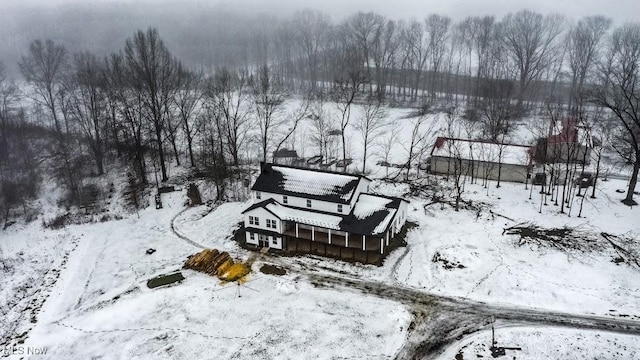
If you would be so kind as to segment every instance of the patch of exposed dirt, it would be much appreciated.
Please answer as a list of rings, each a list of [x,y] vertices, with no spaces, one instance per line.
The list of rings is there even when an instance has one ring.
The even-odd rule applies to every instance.
[[[264,273],[265,274],[281,276],[286,274],[286,270],[283,268],[274,265],[266,264],[260,268],[260,272]]]
[[[441,263],[444,268],[448,270],[455,269],[463,269],[467,267],[458,262],[449,260],[444,257],[440,252],[436,251],[432,259],[432,262],[437,263]]]

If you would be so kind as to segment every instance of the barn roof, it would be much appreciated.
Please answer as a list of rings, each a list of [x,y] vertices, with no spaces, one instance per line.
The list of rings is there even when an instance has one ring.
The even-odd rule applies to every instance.
[[[323,201],[342,203],[346,204],[350,201],[361,179],[369,180],[364,176],[313,169],[308,169],[272,164],[263,164],[261,173],[253,185],[252,190],[285,195],[294,196]]]
[[[498,143],[486,141],[465,139],[459,139],[443,137],[438,137],[431,152],[431,156],[437,156],[449,158],[459,158],[465,160],[469,160],[498,163],[528,166],[531,162],[531,147],[526,145],[522,145],[502,143]]]

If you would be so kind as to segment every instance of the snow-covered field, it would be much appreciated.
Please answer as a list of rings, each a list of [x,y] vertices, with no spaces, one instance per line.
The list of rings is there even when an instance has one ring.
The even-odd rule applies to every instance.
[[[413,200],[408,217],[421,225],[409,234],[407,251],[392,277],[399,282],[434,293],[458,296],[484,301],[499,302],[532,307],[579,313],[640,318],[640,273],[626,264],[617,264],[612,261],[617,254],[610,247],[594,252],[565,252],[552,248],[517,246],[517,236],[502,234],[504,228],[520,223],[529,222],[545,227],[574,227],[598,237],[601,232],[616,234],[640,234],[640,225],[634,220],[636,211],[620,203],[615,189],[625,187],[624,181],[613,180],[599,184],[602,191],[597,198],[585,200],[582,218],[558,214],[559,208],[553,205],[543,206],[543,214],[538,213],[539,201],[528,200],[529,194],[522,184],[503,184],[500,189],[492,188],[487,199],[485,189],[477,185],[466,185],[470,193],[467,197],[492,204],[491,213],[485,210],[479,214],[463,210],[457,212],[435,205],[423,208],[425,201]],[[454,264],[461,264],[464,268],[445,269],[442,262],[432,261],[436,255]],[[509,216],[513,221],[504,218],[499,215]]]
[[[179,270],[186,257],[199,249],[175,236],[170,230],[171,219],[181,210],[185,194],[173,193],[164,198],[165,209],[159,210],[149,208],[125,220],[68,227],[64,230],[41,232],[37,224],[3,233],[2,246],[5,257],[29,259],[15,264],[15,274],[3,284],[26,284],[49,295],[34,323],[11,307],[8,311],[11,320],[25,325],[19,328],[32,327],[24,346],[47,348],[46,359],[81,359],[90,358],[123,359],[191,358],[197,356],[214,359],[315,358],[382,358],[393,356],[402,344],[411,318],[406,308],[393,302],[352,292],[314,288],[308,281],[294,274],[279,277],[258,272],[259,262],[254,263],[254,271],[245,285],[222,284],[215,278],[183,269],[186,279],[179,284],[152,290],[147,288],[146,281],[153,276]],[[231,228],[237,223],[239,213],[245,204],[229,202],[202,218],[204,207],[189,210],[176,221],[177,230],[206,245],[227,250],[244,261],[250,254],[229,241]],[[58,268],[65,248],[76,245],[76,249],[71,254],[57,281],[39,283],[40,274]],[[3,298],[21,295],[4,285]],[[152,256],[144,253],[149,247],[157,250]],[[26,302],[38,296],[26,296]]]
[[[505,359],[522,359],[533,360],[556,359],[570,360],[593,359],[636,359],[640,357],[640,344],[636,336],[614,334],[587,330],[559,329],[543,327],[509,327],[496,329],[495,334],[496,346],[501,347],[521,348],[517,350],[513,349],[505,350]],[[451,348],[441,356],[441,359],[457,359],[456,354],[464,359],[492,358],[490,349],[492,340],[491,331],[483,331],[463,340]]]
[[[412,310],[399,303],[355,291],[314,287],[304,271],[312,271],[403,286],[427,293],[464,298],[488,303],[640,321],[640,270],[613,260],[620,255],[599,236],[603,232],[637,238],[640,233],[637,210],[619,203],[626,185],[624,180],[599,181],[597,199],[585,198],[583,216],[578,219],[576,203],[570,217],[559,213],[558,205],[541,206],[537,187],[531,200],[523,184],[504,183],[498,189],[492,181],[488,189],[476,184],[465,184],[463,199],[485,204],[480,212],[432,204],[430,197],[410,197],[409,220],[419,225],[407,234],[407,245],[392,252],[381,267],[349,263],[316,257],[257,258],[247,284],[221,284],[216,279],[188,270],[182,271],[186,279],[177,285],[151,290],[145,285],[148,279],[180,269],[187,256],[209,246],[229,252],[235,259],[246,260],[257,255],[239,247],[230,236],[248,203],[226,202],[210,212],[206,206],[184,209],[185,191],[163,195],[164,209],[147,208],[118,221],[68,226],[61,230],[43,230],[40,221],[27,225],[14,225],[0,232],[0,269],[5,274],[0,291],[0,338],[27,339],[21,346],[47,347],[46,358],[57,359],[189,358],[240,359],[282,358],[287,359],[394,358],[409,334]],[[523,348],[507,355],[530,359],[638,358],[638,337],[601,332],[548,327],[499,327],[496,332],[499,345]],[[592,251],[562,251],[554,247],[518,246],[516,236],[503,234],[503,229],[526,221],[544,228],[573,227],[605,244]],[[406,145],[412,125],[408,109],[389,109],[390,126],[379,135],[381,141],[395,126],[400,129],[389,159],[392,163],[406,162]],[[490,333],[484,332],[465,337],[448,349],[440,358],[490,356],[488,348]],[[402,196],[410,190],[406,184],[376,181],[371,190],[385,195]],[[351,128],[348,152],[355,160],[351,170],[360,170],[362,145]],[[375,165],[382,153],[378,142],[367,165],[373,179],[386,176],[387,168]],[[296,133],[295,144],[308,143],[305,156],[317,155],[309,138],[310,126],[306,123]],[[287,266],[290,272],[280,277],[259,272],[260,265],[271,261]],[[442,114],[431,118],[438,130]],[[172,222],[177,233],[191,241],[184,240],[172,232]],[[150,247],[157,251],[150,256],[145,253]],[[361,109],[354,109],[354,117],[359,116]],[[517,135],[526,139],[526,130]]]

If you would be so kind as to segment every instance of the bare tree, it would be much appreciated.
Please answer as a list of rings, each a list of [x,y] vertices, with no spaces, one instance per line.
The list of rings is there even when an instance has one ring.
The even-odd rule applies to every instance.
[[[626,196],[622,203],[629,205],[637,204],[633,199],[640,168],[640,24],[626,24],[614,30],[610,45],[606,52],[605,60],[600,69],[600,85],[590,92],[593,103],[608,109],[619,122],[620,127],[616,129],[617,141],[613,142],[614,148],[622,158],[633,168]]]
[[[342,160],[346,161],[346,144],[345,131],[351,120],[351,112],[356,96],[360,89],[365,84],[365,79],[361,71],[357,70],[350,71],[344,76],[335,80],[333,98],[334,103],[340,114],[339,123],[341,133],[342,153]]]
[[[74,70],[69,87],[69,111],[72,119],[78,124],[89,144],[96,166],[98,175],[102,175],[104,171],[103,161],[104,157],[104,134],[107,120],[106,107],[106,80],[103,64],[94,54],[88,53],[79,53],[74,56]]]
[[[448,45],[449,32],[451,21],[449,17],[437,15],[429,15],[425,20],[425,28],[428,35],[428,56],[431,67],[431,83],[429,87],[431,90],[431,97],[435,98],[437,86],[437,78],[441,69],[441,65],[448,50],[447,43]]]
[[[569,100],[569,109],[574,113],[578,113],[582,111],[582,103],[577,101],[585,98],[582,94],[585,82],[591,70],[599,59],[602,41],[611,25],[611,19],[601,16],[589,16],[580,20],[577,24],[572,27],[568,33],[568,57],[571,74],[571,92]]]
[[[305,70],[309,84],[309,92],[313,94],[317,93],[317,88],[319,77],[318,71],[320,68],[320,59],[321,53],[326,45],[327,39],[331,31],[331,26],[329,17],[322,12],[305,9],[294,14],[293,21],[295,32],[294,38],[306,61]]]
[[[283,121],[282,115],[284,102],[286,98],[286,92],[279,82],[271,74],[269,69],[266,65],[261,67],[255,76],[251,80],[253,110],[260,130],[260,143],[264,162],[267,162],[268,150],[270,145],[275,131],[282,125]]]
[[[364,105],[363,112],[356,120],[354,127],[358,132],[362,139],[363,143],[363,158],[362,173],[366,175],[366,165],[369,154],[368,151],[375,138],[380,132],[386,124],[385,120],[386,112],[380,101],[369,101]]]
[[[347,18],[346,22],[347,32],[359,53],[359,57],[365,65],[364,70],[364,75],[369,79],[371,79],[370,71],[371,67],[371,61],[374,49],[379,44],[383,31],[385,20],[383,16],[372,12],[359,12]],[[372,84],[371,81],[369,85],[370,97],[372,94]]]
[[[376,94],[378,101],[382,101],[386,95],[386,87],[388,83],[391,70],[395,63],[396,54],[400,43],[400,33],[397,28],[396,22],[392,20],[388,20],[384,25],[380,25],[378,31],[379,35],[373,44],[372,57],[375,69]]]
[[[207,91],[206,89],[207,100],[212,102],[215,109],[222,117],[224,133],[224,138],[227,150],[231,158],[233,165],[238,166],[241,148],[244,144],[246,139],[246,135],[250,125],[249,117],[250,109],[249,77],[245,70],[231,71],[225,68],[223,68],[214,75],[207,83]]]
[[[323,98],[319,98],[312,103],[310,111],[311,125],[312,130],[311,135],[311,139],[318,149],[321,156],[326,160],[329,156],[328,148],[330,132],[335,129],[333,119],[328,113],[325,108],[325,103]]]
[[[193,124],[197,115],[201,108],[201,102],[203,94],[202,88],[203,74],[197,73],[183,69],[178,72],[179,82],[179,88],[173,100],[176,106],[183,132],[187,141],[187,148],[191,167],[196,167],[196,163],[194,155],[193,146],[194,138],[197,134],[198,128]]]
[[[461,128],[460,113],[458,108],[449,108],[445,114],[445,125],[444,132],[448,139],[447,138],[446,144],[448,152],[448,167],[447,176],[449,179],[449,175],[453,175],[455,202],[454,210],[458,212],[464,189],[467,169],[463,157],[466,151],[460,141],[455,141],[460,138]]]
[[[534,80],[537,80],[558,53],[558,39],[562,31],[563,18],[558,15],[550,15],[544,16],[538,13],[527,10],[523,10],[513,14],[508,14],[501,23],[501,37],[511,60],[515,64],[519,86],[517,99],[519,108],[522,105],[526,91]]]
[[[122,54],[112,54],[106,62],[107,74],[107,92],[113,117],[118,119],[118,123],[115,131],[121,133],[122,142],[116,144],[118,149],[122,149],[133,162],[133,167],[139,179],[139,183],[143,186],[148,184],[146,163],[145,156],[148,150],[148,146],[145,136],[145,124],[146,108],[143,102],[142,94],[134,89],[134,83],[129,74]]]
[[[289,125],[287,129],[282,132],[280,137],[275,147],[276,153],[286,142],[292,138],[296,131],[300,122],[309,116],[310,101],[308,99],[304,98],[298,107],[293,110],[285,115],[284,116],[284,121],[280,124],[284,126]]]
[[[417,97],[421,82],[421,78],[428,56],[429,47],[428,46],[428,40],[426,39],[424,26],[419,22],[413,20],[405,30],[403,38],[407,48],[407,57],[408,67],[413,70],[414,76],[413,92],[411,98],[413,101],[417,100]]]
[[[62,88],[62,80],[65,74],[67,63],[67,54],[66,50],[63,46],[55,44],[52,40],[35,40],[30,44],[28,55],[22,56],[19,64],[22,74],[27,82],[31,85],[35,95],[34,100],[46,107],[50,111],[54,124],[54,128],[58,134],[62,134],[62,128],[60,124],[57,103],[58,95]]]
[[[412,167],[412,163],[416,160],[417,156],[422,152],[422,148],[426,147],[425,141],[432,135],[434,128],[434,120],[427,124],[428,114],[426,113],[410,120],[411,136],[408,144],[402,143],[403,146],[408,155],[406,165],[405,163],[406,168],[405,179],[408,181]]]
[[[393,150],[399,143],[399,138],[401,130],[400,126],[395,126],[397,122],[394,121],[387,125],[390,127],[390,128],[388,133],[381,137],[377,138],[378,140],[376,144],[382,153],[382,157],[386,171],[385,172],[385,176],[389,176],[390,157]]]
[[[165,160],[165,154],[163,144],[163,137],[166,124],[166,116],[169,112],[170,101],[176,93],[177,87],[177,72],[179,68],[179,64],[166,47],[160,37],[156,29],[150,28],[145,32],[139,30],[131,38],[127,39],[124,52],[128,73],[134,84],[134,89],[139,92],[148,113],[148,120],[154,133],[161,170],[162,181],[168,180]]]
[[[75,171],[73,161],[62,129],[59,110],[63,107],[59,102],[64,91],[64,79],[68,71],[67,55],[66,50],[63,46],[57,45],[51,40],[35,40],[30,44],[28,55],[22,56],[19,64],[21,72],[34,93],[33,99],[37,105],[43,106],[50,114],[53,121],[56,140],[52,154],[55,159],[54,164],[54,172],[66,187],[72,200],[79,200],[80,196],[79,188],[80,174]]]

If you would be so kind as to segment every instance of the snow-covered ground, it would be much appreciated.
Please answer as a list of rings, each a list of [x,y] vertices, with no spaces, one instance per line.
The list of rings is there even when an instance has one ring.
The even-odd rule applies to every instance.
[[[15,263],[15,273],[2,284],[26,284],[49,295],[34,323],[9,307],[10,319],[31,328],[24,347],[47,348],[45,358],[58,359],[106,358],[111,359],[191,358],[197,356],[214,359],[315,358],[382,358],[393,356],[403,343],[411,317],[404,307],[390,301],[347,291],[318,289],[296,274],[279,276],[261,274],[258,270],[260,262],[254,264],[254,271],[244,285],[221,284],[216,278],[183,269],[186,279],[179,284],[152,290],[147,288],[146,281],[151,277],[180,269],[186,257],[200,249],[176,237],[170,230],[172,218],[182,210],[185,193],[163,194],[164,210],[148,208],[124,220],[68,227],[63,230],[42,232],[37,224],[3,233],[1,245],[5,257],[26,259]],[[180,215],[176,222],[176,230],[203,244],[232,252],[237,259],[244,260],[251,255],[229,239],[245,203],[227,203],[207,215],[204,207],[190,209]],[[41,274],[58,268],[67,248],[77,246],[56,281],[38,283]],[[2,286],[5,300],[17,295],[11,287]],[[145,253],[149,247],[157,250],[152,256]],[[38,296],[24,296],[28,302]]]
[[[486,210],[478,214],[469,210],[454,211],[449,207],[441,210],[439,204],[424,208],[425,200],[414,200],[410,206],[409,219],[417,222],[421,226],[409,233],[407,251],[392,276],[396,281],[434,293],[465,297],[482,301],[498,302],[567,312],[640,318],[640,275],[637,270],[625,264],[617,264],[612,261],[617,254],[610,248],[592,252],[565,252],[552,248],[517,246],[517,238],[513,235],[503,235],[503,229],[520,223],[529,222],[548,228],[569,226],[599,237],[601,232],[616,234],[640,234],[640,224],[635,220],[637,210],[621,204],[614,190],[626,186],[622,180],[599,183],[602,191],[596,199],[586,198],[582,218],[559,214],[559,207],[552,205],[543,206],[543,213],[539,214],[539,199],[528,200],[529,194],[522,184],[503,184],[500,189],[490,188],[488,198],[485,189],[478,185],[467,185],[467,198],[492,204],[493,215]],[[434,262],[436,254],[439,258],[465,267],[447,269],[442,261]],[[394,261],[393,257],[386,262],[385,267]]]
[[[585,330],[561,329],[542,327],[509,327],[495,329],[496,347],[518,348],[505,350],[506,358],[534,360],[558,359],[569,360],[596,359],[636,359],[640,357],[640,343],[636,336],[624,335]],[[491,331],[483,331],[461,341],[439,357],[443,359],[465,359],[492,358],[490,349],[492,339]]]
[[[183,269],[186,279],[179,284],[150,291],[145,284],[148,279],[180,269],[187,256],[207,246],[227,251],[236,259],[246,260],[257,255],[239,247],[230,236],[248,203],[232,202],[220,205],[213,211],[204,206],[184,210],[185,191],[163,195],[164,209],[147,208],[136,214],[125,214],[112,205],[123,220],[66,227],[61,230],[43,230],[40,221],[27,225],[15,225],[0,232],[0,260],[4,276],[0,290],[0,338],[26,339],[25,346],[48,347],[47,359],[115,358],[275,358],[386,358],[395,356],[406,340],[411,319],[410,309],[395,302],[346,290],[317,288],[295,269],[317,271],[407,287],[428,293],[465,298],[490,303],[640,321],[640,270],[614,260],[618,255],[607,243],[595,252],[564,251],[551,247],[518,246],[516,236],[503,234],[503,229],[526,221],[545,228],[570,226],[601,240],[600,232],[637,238],[640,233],[637,210],[620,203],[626,184],[622,179],[598,183],[597,199],[585,198],[583,216],[578,219],[576,203],[569,218],[551,201],[540,210],[540,196],[536,188],[530,201],[523,184],[504,183],[497,189],[492,181],[488,189],[476,184],[465,184],[463,199],[486,204],[479,213],[471,210],[454,211],[450,205],[431,204],[431,197],[410,197],[408,219],[419,225],[407,234],[407,245],[392,252],[381,267],[349,263],[311,256],[276,259],[292,271],[280,277],[259,273],[259,267],[274,258],[258,259],[246,284],[220,284],[216,279]],[[637,337],[608,333],[550,328],[497,328],[498,345],[523,347],[512,356],[536,359],[583,358],[613,359],[638,357]],[[388,160],[392,163],[406,163],[408,141],[413,120],[406,117],[412,110],[388,109],[389,125],[379,137],[367,165],[373,179],[385,176],[388,169],[375,165],[381,154],[380,142],[394,127],[399,129]],[[465,358],[488,357],[487,333],[483,332],[461,340],[441,356],[450,360],[459,353]],[[375,181],[372,191],[385,195],[402,196],[409,190],[406,184]],[[350,170],[360,170],[362,146],[357,134],[350,128],[348,153],[356,160]],[[306,142],[305,156],[317,155],[309,137],[309,123],[300,127],[295,138],[298,150]],[[441,113],[431,117],[434,138],[444,119]],[[53,208],[56,200],[44,196],[46,207]],[[172,222],[176,232],[192,242],[181,239],[172,232]],[[362,109],[356,106],[352,116],[358,117]],[[151,247],[157,251],[151,255],[144,253]],[[517,137],[527,140],[526,130]]]

